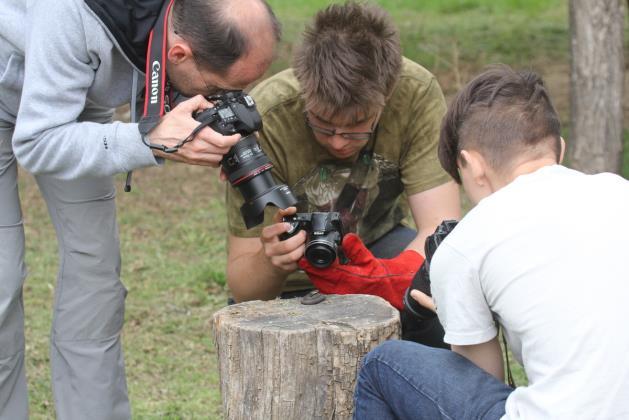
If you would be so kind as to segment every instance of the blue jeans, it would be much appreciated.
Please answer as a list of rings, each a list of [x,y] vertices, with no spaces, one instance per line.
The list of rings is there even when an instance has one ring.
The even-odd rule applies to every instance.
[[[364,358],[356,386],[354,420],[375,419],[382,420],[391,419],[499,419],[505,412],[505,403],[508,396],[513,390],[463,357],[448,350],[433,348],[412,342],[392,340],[385,342],[373,350]]]

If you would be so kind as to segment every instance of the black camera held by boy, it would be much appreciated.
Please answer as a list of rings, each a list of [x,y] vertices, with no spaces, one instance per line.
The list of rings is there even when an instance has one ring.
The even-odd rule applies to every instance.
[[[307,238],[305,250],[305,257],[314,267],[325,268],[329,266],[339,257],[342,263],[345,261],[345,257],[340,246],[343,238],[343,229],[339,212],[314,212],[312,213],[297,213],[293,215],[283,217],[283,222],[289,223],[291,227],[288,231],[280,235],[281,240],[287,239],[297,234],[301,229],[307,232]]]
[[[410,296],[410,291],[416,289],[424,293],[429,296],[432,296],[430,286],[430,276],[429,278],[430,263],[436,250],[441,243],[454,228],[458,222],[454,220],[444,220],[437,228],[434,233],[430,235],[426,238],[424,250],[426,259],[412,280],[410,287],[406,291],[403,298],[404,306],[404,310],[419,320],[423,320],[435,317],[435,313],[419,304],[417,301]]]
[[[262,119],[251,96],[241,91],[228,91],[223,94],[206,98],[215,105],[194,115],[195,119],[203,125],[207,125],[217,132],[223,135],[241,134],[242,138],[224,155],[221,164],[223,170],[232,186],[240,191],[245,201],[240,210],[247,229],[264,222],[264,209],[268,204],[272,204],[279,208],[285,208],[295,205],[297,201],[288,186],[275,183],[270,171],[273,165],[260,146],[254,133],[262,128]]]

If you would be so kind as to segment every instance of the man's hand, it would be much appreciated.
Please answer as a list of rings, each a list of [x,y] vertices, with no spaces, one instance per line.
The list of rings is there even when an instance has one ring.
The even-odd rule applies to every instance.
[[[369,294],[382,297],[399,310],[403,310],[403,296],[412,279],[425,259],[420,254],[412,250],[405,250],[393,259],[376,259],[355,234],[349,234],[344,237],[342,246],[349,263],[343,266],[337,260],[330,267],[322,269],[314,267],[304,258],[299,262],[299,266],[306,271],[310,279],[321,292],[328,294]]]
[[[242,137],[238,134],[229,136],[224,136],[214,131],[210,127],[205,127],[189,142],[185,144],[175,153],[167,153],[157,150],[153,150],[154,155],[170,160],[197,165],[217,167],[223,156]],[[187,137],[200,123],[193,118],[193,113],[214,106],[202,96],[198,95],[179,104],[163,117],[159,124],[147,135],[151,143],[162,144],[168,147],[173,147]]]
[[[304,254],[305,250],[306,232],[302,230],[294,236],[282,241],[278,236],[288,231],[290,227],[288,223],[282,222],[282,217],[296,213],[296,207],[290,207],[284,210],[281,209],[275,214],[274,219],[275,224],[265,227],[262,231],[260,239],[263,245],[263,250],[265,255],[270,261],[273,266],[287,272],[295,271],[298,267],[297,263]]]

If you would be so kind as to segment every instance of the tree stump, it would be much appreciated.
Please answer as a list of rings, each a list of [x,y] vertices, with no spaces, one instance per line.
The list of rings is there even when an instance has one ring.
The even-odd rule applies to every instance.
[[[305,305],[298,299],[247,302],[226,307],[216,312],[213,318],[215,341],[217,347],[224,414],[226,419],[281,419],[349,419],[353,411],[353,391],[361,359],[367,352],[385,340],[399,338],[400,332],[399,312],[380,297],[366,295],[327,295],[325,301],[314,305]]]

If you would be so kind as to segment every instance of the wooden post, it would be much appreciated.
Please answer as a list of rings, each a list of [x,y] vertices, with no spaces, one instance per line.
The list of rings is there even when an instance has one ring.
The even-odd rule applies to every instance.
[[[399,338],[400,332],[399,312],[380,297],[364,295],[327,295],[325,301],[315,305],[302,305],[298,299],[247,302],[223,308],[214,314],[213,323],[219,363],[221,390],[225,418],[242,420],[271,419],[285,420],[298,419],[350,419],[353,411],[353,394],[357,372],[362,358],[367,352],[385,340]]]
[[[571,167],[587,173],[596,173],[606,171],[620,173],[622,162],[623,139],[622,104],[625,70],[623,52],[624,33],[623,29],[625,2],[621,0],[570,0],[570,16],[572,63],[571,82],[571,132],[568,145]]]

